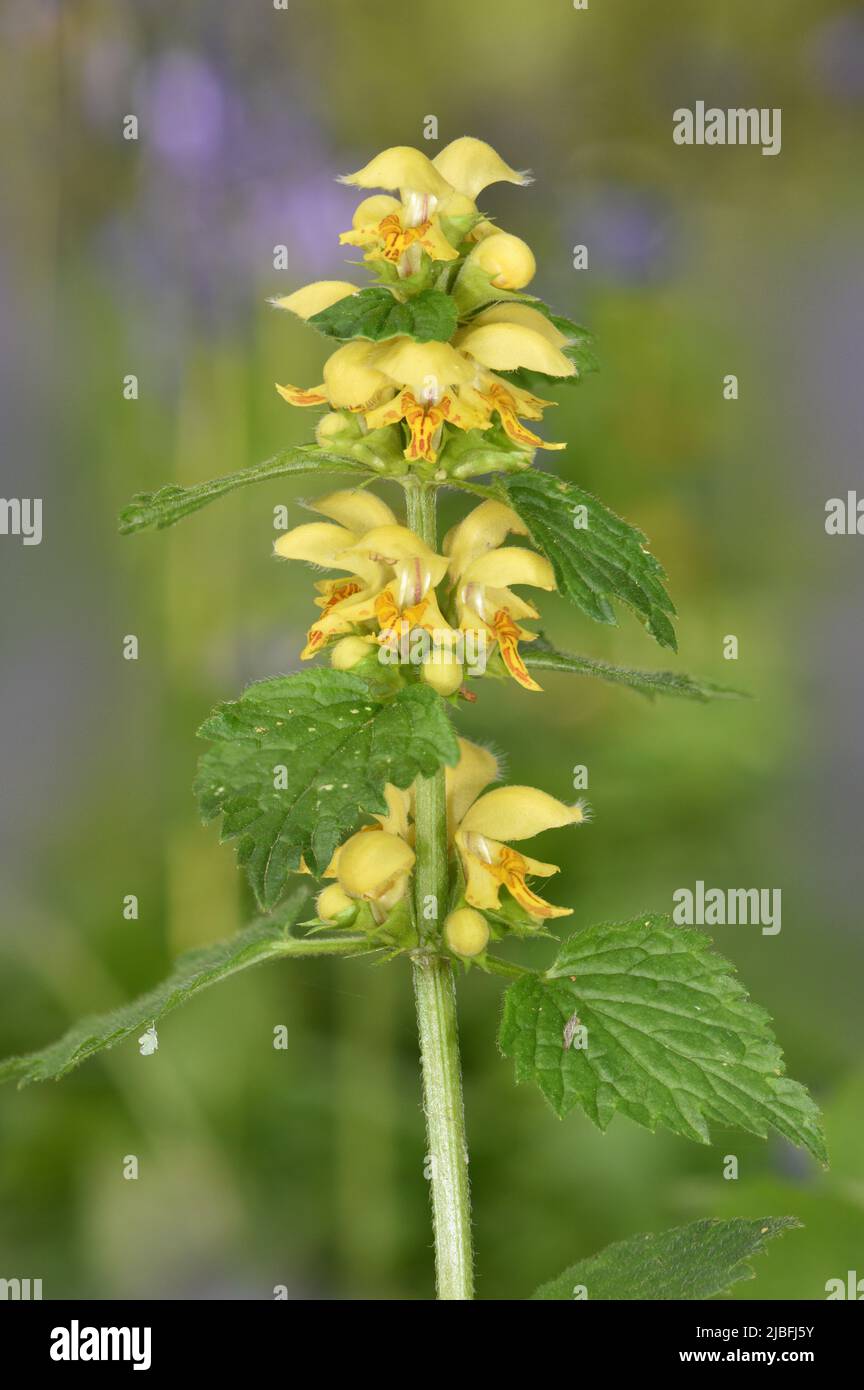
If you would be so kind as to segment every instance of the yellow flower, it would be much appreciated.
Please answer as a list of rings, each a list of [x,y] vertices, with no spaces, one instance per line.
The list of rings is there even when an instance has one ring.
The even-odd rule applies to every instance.
[[[524,584],[550,591],[556,587],[553,569],[545,558],[528,549],[501,544],[509,533],[527,535],[527,528],[514,511],[498,502],[488,500],[476,508],[445,538],[444,549],[449,558],[449,571],[461,630],[480,633],[497,642],[507,670],[523,688],[534,691],[542,689],[529,674],[519,651],[519,642],[535,640],[536,634],[520,626],[518,619],[539,617],[538,610],[510,590],[511,585]]]
[[[471,387],[460,390],[460,404],[497,416],[508,437],[526,448],[563,449],[566,444],[547,442],[521,424],[520,417],[536,420],[542,419],[543,410],[554,403],[534,395],[498,375],[496,371],[512,371],[524,367],[552,376],[566,377],[575,374],[575,366],[560,349],[568,340],[538,311],[522,304],[503,304],[484,311],[456,334],[453,345],[469,355],[479,364]]]
[[[419,268],[419,253],[424,250],[432,260],[458,260],[459,253],[446,231],[459,241],[479,217],[474,199],[492,182],[504,181],[521,184],[529,181],[527,176],[510,168],[487,143],[468,136],[453,141],[431,162],[423,152],[408,146],[390,147],[361,169],[341,180],[358,187],[399,190],[400,199],[379,195],[364,200],[355,212],[351,231],[341,235],[341,243],[368,247],[367,260],[383,259],[396,266],[402,277]]]
[[[384,566],[368,558],[346,554],[360,539],[363,533],[377,526],[396,525],[396,519],[390,508],[381,500],[368,491],[343,490],[318,499],[311,508],[338,523],[314,522],[294,528],[275,541],[274,552],[282,558],[299,559],[323,568],[344,570],[353,577],[347,580],[322,580],[315,584],[320,596],[316,601],[322,612],[307,634],[306,645],[301,655],[302,659],[308,659],[318,653],[332,635],[352,630],[353,619],[344,617],[344,606],[349,600],[372,601],[384,586],[388,576]]]
[[[441,634],[451,631],[438,606],[435,590],[448,570],[447,559],[434,553],[414,532],[399,523],[388,506],[368,491],[346,489],[317,500],[311,508],[338,523],[315,522],[291,529],[274,544],[275,553],[284,558],[300,559],[320,567],[347,571],[350,580],[322,580],[316,584],[320,597],[315,601],[323,611],[308,632],[302,660],[316,655],[330,638],[372,624],[382,635],[400,631],[402,624]]]
[[[527,885],[528,876],[548,877],[558,871],[558,866],[537,861],[510,848],[510,841],[526,839],[548,829],[582,823],[588,818],[582,805],[568,806],[540,790],[525,786],[495,788],[478,798],[462,817],[454,839],[466,880],[465,899],[471,907],[490,912],[500,908],[500,890],[505,887],[517,902],[533,917],[540,920],[568,915],[573,911],[551,905],[534,893]]]
[[[418,343],[409,338],[398,338],[380,348],[374,358],[377,369],[385,373],[390,383],[398,388],[396,395],[365,415],[366,426],[371,430],[404,421],[411,435],[403,456],[410,460],[436,461],[445,421],[461,429],[488,428],[491,422],[487,411],[462,400],[459,385],[469,386],[476,371],[469,359],[448,344],[440,342]]]
[[[358,539],[342,558],[356,566],[374,564],[382,571],[382,582],[375,593],[367,593],[346,601],[340,615],[355,623],[375,620],[382,634],[398,632],[404,622],[409,629],[421,628],[430,633],[449,631],[449,626],[440,611],[435,590],[447,571],[447,559],[433,552],[417,535],[405,526],[395,524],[373,528]]]

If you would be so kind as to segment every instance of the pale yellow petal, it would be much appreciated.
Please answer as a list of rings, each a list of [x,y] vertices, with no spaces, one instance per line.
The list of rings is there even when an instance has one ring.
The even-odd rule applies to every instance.
[[[450,559],[450,573],[454,576],[460,576],[472,561],[488,551],[500,546],[509,533],[528,535],[528,529],[514,510],[495,500],[487,500],[471,511],[460,524],[450,531],[444,541],[443,549]]]
[[[420,244],[432,260],[445,261],[459,259],[459,253],[443,233],[438,217],[433,217],[427,229],[419,237]]]
[[[358,287],[344,281],[318,281],[310,284],[287,296],[270,300],[276,307],[287,310],[305,320],[322,311],[348,296],[358,293]]]
[[[469,352],[485,366],[496,370],[509,371],[524,367],[554,376],[564,377],[574,375],[576,370],[574,363],[555,347],[546,337],[534,330],[515,323],[496,322],[478,326],[470,325],[457,335],[455,342],[464,351]]]
[[[334,492],[309,504],[311,509],[330,518],[359,536],[375,527],[397,524],[396,516],[384,501],[366,489],[346,489]]]
[[[407,527],[397,524],[391,524],[374,528],[355,540],[351,549],[356,553],[365,555],[379,563],[394,566],[402,560],[421,558],[428,562],[439,561],[434,567],[438,571],[442,561],[446,570],[446,560],[436,555],[419,536]]]
[[[274,552],[283,558],[301,560],[327,568],[347,568],[335,563],[336,557],[354,544],[358,538],[354,533],[341,526],[324,523],[308,523],[292,529],[280,537],[274,544]]]
[[[331,404],[338,407],[357,408],[366,405],[380,392],[391,385],[387,377],[371,363],[371,357],[377,345],[365,340],[354,340],[339,348],[326,362],[324,368],[324,379]]]
[[[461,354],[448,344],[441,342],[420,343],[403,336],[377,348],[374,358],[375,367],[398,385],[409,385],[415,388],[415,394],[426,394],[428,388],[437,395],[448,386],[471,381],[475,369]]]
[[[560,348],[566,345],[570,340],[567,335],[561,332],[543,313],[527,304],[511,301],[494,305],[474,317],[471,322],[471,328],[491,323],[512,323],[531,329],[545,337],[554,346]]]
[[[582,806],[568,806],[541,790],[525,786],[509,786],[494,789],[479,798],[463,817],[460,828],[461,834],[477,834],[505,842],[529,838],[548,829],[579,823],[586,818]]]
[[[433,160],[435,167],[455,190],[474,201],[481,191],[491,184],[502,181],[522,185],[532,182],[529,174],[513,169],[503,161],[494,149],[486,142],[472,137],[464,136],[451,141]]]
[[[535,552],[523,548],[507,546],[491,551],[471,562],[463,575],[463,586],[473,584],[487,585],[497,588],[504,588],[517,584],[524,584],[550,591],[556,588],[554,573],[550,562]]]
[[[448,826],[453,834],[471,804],[476,800],[482,790],[498,777],[498,762],[489,750],[461,737],[458,741],[460,753],[459,760],[455,767],[445,769],[445,779]]]
[[[500,907],[501,883],[475,855],[462,852],[461,857],[466,881],[465,886],[465,899],[473,907],[487,911],[494,911]]]
[[[407,146],[395,146],[385,150],[371,160],[366,166],[352,174],[340,177],[341,182],[364,188],[398,189],[404,194],[412,192],[431,195],[437,198],[445,198],[454,191],[451,186],[425,154],[415,148]]]

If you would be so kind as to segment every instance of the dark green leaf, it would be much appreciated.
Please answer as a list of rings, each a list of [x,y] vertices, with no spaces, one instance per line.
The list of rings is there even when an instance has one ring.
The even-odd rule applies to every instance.
[[[265,462],[210,481],[188,487],[172,484],[164,486],[154,493],[138,493],[120,513],[120,533],[128,534],[149,529],[162,529],[169,527],[215,500],[239,488],[284,476],[346,473],[360,473],[367,477],[373,474],[351,459],[327,453],[313,444],[285,450]]]
[[[676,611],[664,587],[665,574],[659,562],[647,550],[647,538],[577,485],[532,469],[498,481],[498,492],[526,523],[536,544],[553,566],[559,590],[596,621],[613,625],[617,621],[611,600],[618,600],[631,608],[660,645],[678,649],[670,616]],[[586,525],[576,525],[584,517]]]
[[[364,289],[338,301],[327,309],[309,318],[308,322],[329,336],[343,340],[363,338],[379,341],[405,335],[420,342],[449,341],[457,327],[456,307],[452,298],[438,289],[428,288],[402,303],[388,288],[378,286]]]
[[[321,874],[343,836],[356,827],[363,813],[386,813],[385,783],[405,789],[419,775],[430,776],[444,763],[452,765],[458,760],[458,746],[442,700],[428,685],[410,685],[389,700],[372,693],[371,685],[351,673],[317,669],[296,675],[272,678],[250,686],[238,701],[221,705],[198,733],[215,744],[200,760],[196,789],[204,819],[223,813],[222,839],[238,838],[237,852],[262,907],[272,906],[284,891],[288,875],[297,871],[302,856],[312,873]]]
[[[679,1301],[711,1299],[739,1281],[755,1277],[748,1259],[763,1252],[767,1242],[802,1224],[794,1216],[756,1220],[740,1219],[725,1220],[705,1219],[656,1234],[639,1235],[613,1244],[602,1251],[571,1266],[557,1278],[543,1285],[532,1296],[533,1300],[571,1301],[576,1297],[590,1301]]]
[[[292,957],[354,954],[371,948],[368,938],[361,934],[318,935],[306,938],[290,936],[290,927],[296,922],[309,898],[305,888],[291,896],[273,916],[259,919],[233,937],[209,947],[193,950],[179,957],[169,978],[135,1001],[113,1011],[78,1022],[55,1043],[37,1052],[0,1062],[0,1081],[17,1080],[20,1087],[35,1081],[59,1079],[89,1057],[112,1046],[154,1023],[203,989],[264,960]]]
[[[534,1080],[560,1117],[578,1105],[604,1131],[617,1110],[653,1131],[661,1124],[679,1135],[709,1143],[709,1122],[736,1127],[764,1137],[769,1125],[825,1163],[827,1154],[817,1108],[804,1087],[784,1076],[782,1055],[772,1034],[768,1015],[750,1001],[730,962],[714,952],[703,933],[671,925],[668,917],[653,917],[583,929],[564,943],[555,962],[545,976],[522,979],[507,991],[500,1037],[502,1052],[514,1059],[517,1081]],[[575,1019],[587,1030],[587,1048],[565,1045],[564,1028]]]
[[[623,685],[649,698],[661,695],[680,697],[702,702],[713,700],[735,700],[749,698],[746,693],[709,681],[670,671],[647,671],[618,666],[593,658],[538,647],[533,643],[523,647],[522,652],[526,665],[531,669],[593,676],[613,684]]]

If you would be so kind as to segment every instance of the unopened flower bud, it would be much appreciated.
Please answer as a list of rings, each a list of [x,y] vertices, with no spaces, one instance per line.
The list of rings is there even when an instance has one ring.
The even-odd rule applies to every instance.
[[[414,863],[414,852],[402,838],[379,829],[357,832],[342,847],[339,854],[337,871],[340,885],[350,897],[371,900],[380,899],[396,886],[406,881]]]
[[[482,239],[471,253],[466,264],[481,267],[491,278],[492,284],[497,288],[517,290],[527,285],[534,277],[536,266],[534,255],[527,243],[515,236],[504,232],[495,232]]]
[[[362,437],[362,427],[360,419],[357,415],[347,411],[333,411],[322,416],[315,428],[316,442],[323,448],[331,447],[337,444],[348,446]]]
[[[331,665],[335,670],[345,671],[349,670],[371,654],[375,649],[373,641],[357,636],[344,637],[334,645],[330,654]]]
[[[337,883],[327,885],[318,896],[316,902],[316,911],[320,920],[331,925],[347,925],[353,920],[357,913],[357,903],[352,900]]]
[[[469,907],[463,907],[449,914],[444,923],[444,935],[447,946],[454,953],[465,958],[475,957],[485,949],[489,941],[490,931],[487,921],[481,913]]]
[[[423,664],[421,673],[423,682],[430,686],[440,695],[445,697],[453,694],[461,687],[463,680],[463,666],[457,661],[440,654],[437,658],[429,658]]]

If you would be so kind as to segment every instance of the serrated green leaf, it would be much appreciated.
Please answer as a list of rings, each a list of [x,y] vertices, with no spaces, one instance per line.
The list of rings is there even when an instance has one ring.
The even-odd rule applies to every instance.
[[[292,676],[278,677],[251,685],[237,701],[219,706],[198,733],[215,744],[200,760],[196,789],[203,818],[223,814],[222,840],[237,838],[237,853],[261,906],[272,907],[284,891],[288,875],[298,870],[302,856],[312,873],[322,873],[345,833],[354,829],[363,813],[387,813],[384,789],[387,782],[406,789],[418,775],[430,776],[441,766],[458,761],[458,746],[442,700],[430,687],[418,684],[405,687],[394,698],[382,699],[367,682],[351,673],[318,669]],[[284,787],[276,788],[277,768],[284,768]]]
[[[179,957],[169,978],[138,999],[110,1012],[81,1020],[57,1041],[42,1050],[0,1062],[0,1081],[17,1080],[19,1087],[34,1082],[61,1078],[87,1058],[118,1043],[154,1023],[205,988],[261,962],[272,959],[358,953],[370,949],[369,939],[362,933],[293,938],[289,932],[309,899],[305,888],[289,898],[275,914],[257,920],[235,936],[209,947],[193,950]]]
[[[611,600],[616,600],[630,607],[660,645],[678,650],[670,615],[676,611],[664,587],[665,573],[656,558],[647,551],[647,537],[577,485],[533,469],[498,481],[498,492],[528,526],[535,543],[552,564],[559,590],[596,621],[615,625],[617,620]],[[584,515],[575,508],[583,508],[587,526],[573,524]]]
[[[621,924],[606,924],[582,930],[565,942],[546,976],[522,979],[507,991],[499,1041],[503,1053],[514,1059],[517,1083],[533,1079],[561,1118],[578,1104],[603,1131],[617,1111],[653,1131],[661,1124],[681,1136],[709,1143],[709,1122],[740,1128],[764,1138],[769,1125],[825,1163],[827,1154],[817,1108],[804,1087],[785,1076],[782,1055],[771,1032],[769,1016],[750,1001],[730,962],[712,950],[709,939],[698,931],[671,925],[669,917],[650,916]],[[575,1019],[587,1029],[588,1047],[565,1046],[564,1028]]]
[[[187,487],[169,484],[152,493],[139,493],[120,511],[120,534],[129,534],[149,529],[163,529],[169,527],[224,495],[257,482],[265,482],[277,477],[321,474],[358,473],[370,477],[375,475],[351,459],[328,453],[313,445],[286,449],[265,462],[213,480]]]
[[[623,667],[585,656],[559,652],[550,648],[539,648],[534,644],[523,647],[523,655],[526,665],[531,669],[592,676],[613,684],[625,686],[651,699],[658,695],[678,697],[703,702],[714,700],[737,700],[750,698],[746,693],[709,681],[670,671],[649,671]]]
[[[379,341],[405,335],[419,342],[447,341],[453,336],[457,325],[456,307],[452,297],[435,288],[428,288],[402,303],[388,288],[377,286],[363,289],[359,293],[345,297],[308,320],[310,324],[329,336],[342,340],[361,338]]]
[[[704,1219],[656,1234],[642,1234],[616,1243],[568,1268],[561,1275],[537,1289],[531,1300],[572,1301],[577,1288],[588,1301],[681,1301],[710,1299],[742,1280],[754,1277],[754,1271],[747,1261],[764,1250],[769,1241],[802,1224],[792,1216],[779,1218],[718,1220]]]

